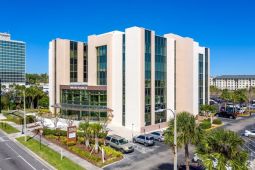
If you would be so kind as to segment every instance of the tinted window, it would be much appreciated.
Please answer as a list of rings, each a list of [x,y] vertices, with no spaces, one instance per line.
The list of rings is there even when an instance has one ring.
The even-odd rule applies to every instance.
[[[119,142],[121,145],[126,144],[129,142],[127,140],[123,138],[124,139],[120,139]]]
[[[112,138],[108,136],[107,135],[106,140],[110,140]]]
[[[116,144],[118,144],[118,141],[117,140],[113,138],[111,141],[112,142]]]
[[[154,138],[152,137],[146,137],[146,140],[154,140]]]
[[[160,134],[156,132],[151,133],[154,135],[160,136]]]
[[[139,139],[145,139],[145,137],[143,136],[138,136]]]

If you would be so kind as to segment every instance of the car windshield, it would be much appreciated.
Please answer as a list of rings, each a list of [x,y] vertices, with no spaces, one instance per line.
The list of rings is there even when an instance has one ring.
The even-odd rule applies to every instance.
[[[129,142],[127,140],[123,138],[124,139],[120,139],[119,142],[120,145],[127,144]]]

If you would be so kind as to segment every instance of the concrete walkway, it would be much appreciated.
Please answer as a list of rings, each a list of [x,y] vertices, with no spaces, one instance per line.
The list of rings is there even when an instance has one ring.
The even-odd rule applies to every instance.
[[[74,154],[47,140],[43,138],[42,137],[41,143],[45,145],[57,152],[61,154],[61,150],[63,155],[63,156],[71,160],[79,165],[84,168],[88,170],[98,170],[102,169],[98,167],[85,160]],[[19,137],[24,136],[24,134],[21,134],[21,132],[8,135],[11,138],[15,140]],[[22,125],[18,125],[13,122],[6,122],[9,124],[14,127],[20,131],[22,131]],[[27,135],[30,136],[34,136],[34,133],[31,132],[32,129],[27,129]],[[39,136],[37,136],[33,138],[37,140],[39,141],[40,140]],[[0,119],[1,117],[2,113],[1,115],[0,113]]]

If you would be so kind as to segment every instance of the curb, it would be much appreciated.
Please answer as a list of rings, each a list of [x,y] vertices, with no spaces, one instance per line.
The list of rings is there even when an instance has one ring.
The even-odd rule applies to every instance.
[[[35,153],[32,151],[15,139],[12,139],[13,142],[17,144],[17,145],[23,149],[28,153],[31,155],[33,155],[37,160],[43,164],[48,168],[54,170],[58,170],[56,168],[51,165],[46,161],[40,157]]]

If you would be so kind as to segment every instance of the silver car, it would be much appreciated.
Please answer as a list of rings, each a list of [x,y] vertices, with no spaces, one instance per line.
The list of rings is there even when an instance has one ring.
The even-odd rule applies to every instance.
[[[134,150],[134,148],[132,144],[130,143],[124,138],[120,136],[116,135],[110,135],[105,138],[106,144],[107,145],[111,146],[111,147],[116,149],[117,150],[121,151],[122,153],[126,153],[133,152]]]
[[[164,135],[162,131],[155,131],[157,132],[153,132],[149,134],[154,137],[154,139],[160,142],[163,142],[164,140]]]
[[[146,146],[150,146],[155,144],[154,137],[149,134],[144,134],[146,135],[139,135],[134,137],[133,140],[134,143],[138,143],[142,144]]]

